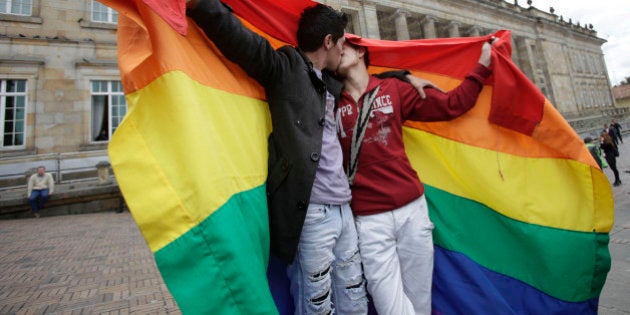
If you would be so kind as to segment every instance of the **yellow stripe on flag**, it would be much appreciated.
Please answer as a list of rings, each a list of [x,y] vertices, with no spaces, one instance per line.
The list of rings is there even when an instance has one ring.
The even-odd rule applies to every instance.
[[[562,229],[587,232],[609,232],[612,225],[612,213],[598,214],[596,218],[593,209],[599,209],[599,212],[612,211],[612,196],[593,196],[592,191],[606,192],[610,190],[594,188],[609,185],[608,180],[604,174],[598,171],[591,173],[592,167],[583,163],[567,159],[522,157],[459,143],[415,129],[405,127],[405,146],[413,166],[422,176],[423,182],[428,185],[483,204],[508,217],[524,222]]]
[[[129,198],[129,206],[152,251],[155,252],[183,234],[203,220],[235,194],[264,184],[267,172],[267,151],[266,140],[272,128],[266,102],[229,93],[201,85],[181,72],[175,71],[164,74],[145,87],[126,97],[131,109],[116,133],[109,150],[118,175],[129,171],[129,176],[117,176],[122,190],[127,194],[139,194],[144,198]],[[163,183],[149,188],[145,183]],[[234,117],[228,120],[215,117]],[[196,191],[190,187],[202,187]],[[131,163],[140,160],[146,163]],[[138,173],[138,167],[145,169]],[[189,137],[192,133],[199,137]],[[117,135],[125,135],[123,139]]]

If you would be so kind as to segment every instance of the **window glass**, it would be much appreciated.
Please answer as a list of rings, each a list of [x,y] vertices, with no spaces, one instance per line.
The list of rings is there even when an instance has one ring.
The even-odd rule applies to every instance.
[[[113,24],[117,23],[118,17],[118,13],[114,10],[106,6],[99,2],[92,0],[92,7],[91,14],[93,22],[108,23],[112,23]]]
[[[92,141],[109,141],[125,115],[127,110],[127,106],[126,102],[120,81],[110,81],[98,80],[91,82],[92,89],[91,93],[92,107],[92,116],[91,121],[92,125],[91,132],[91,137]]]
[[[32,0],[0,0],[0,13],[9,14],[29,16],[33,15],[32,14]]]
[[[25,133],[26,103],[26,80],[0,80],[0,118],[1,122],[0,129],[2,133],[1,148],[12,148],[24,146]]]

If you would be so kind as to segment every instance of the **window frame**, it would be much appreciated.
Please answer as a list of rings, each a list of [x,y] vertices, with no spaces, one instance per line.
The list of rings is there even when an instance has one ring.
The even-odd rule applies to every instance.
[[[89,15],[90,13],[90,20],[92,23],[115,24],[119,23],[118,22],[118,12],[113,9],[95,0],[92,0],[91,2]],[[102,7],[106,10],[105,15],[106,13],[107,19],[105,20],[96,20],[95,21],[94,16],[96,12],[96,6],[98,6]],[[115,21],[114,19],[115,16]]]
[[[31,14],[27,15],[7,13],[0,13],[0,21],[17,22],[30,23],[37,24],[41,24],[44,22],[40,16],[40,12],[41,0],[31,0]]]
[[[7,150],[22,150],[26,148],[28,126],[27,122],[28,114],[28,108],[29,80],[25,78],[0,78],[0,103],[2,110],[0,110],[0,133],[1,137],[0,144],[0,150],[4,151]],[[23,96],[24,100],[23,103],[22,132],[22,143],[19,145],[15,145],[5,146],[4,140],[6,120],[6,100],[8,96]],[[18,92],[6,92],[6,85],[7,81],[24,81],[24,91]],[[14,138],[16,133],[15,131],[15,124],[11,133]]]
[[[100,29],[113,30],[117,30],[117,22],[107,22],[93,21],[92,18],[94,3],[96,3],[103,5],[95,0],[89,1],[83,1],[83,17],[79,21],[79,25],[84,28]],[[116,12],[115,9],[111,11]]]
[[[6,4],[5,8],[8,10],[5,12],[0,12],[0,14],[11,15],[27,17],[29,17],[33,15],[33,0],[6,0]],[[18,7],[23,8],[28,7],[30,9],[29,10],[28,14],[22,13],[8,12],[13,8],[13,4],[18,1],[21,2],[30,1],[30,4],[27,6],[23,3]]]
[[[94,78],[89,80],[90,105],[90,127],[88,131],[89,133],[89,143],[95,144],[108,143],[111,139],[116,129],[119,127],[128,111],[128,107],[123,89],[121,80],[101,79]],[[107,108],[106,107],[107,119],[107,126],[103,126],[99,129],[106,127],[108,135],[106,140],[96,140],[97,136],[97,132],[95,132],[95,109],[94,96],[106,96]],[[94,85],[97,82],[106,83],[106,91],[94,91]],[[115,115],[115,112],[121,112],[114,110],[114,106],[124,106],[124,113],[122,116],[118,114]],[[115,99],[122,99],[122,104],[114,104]],[[118,119],[117,124],[114,129],[114,118]],[[113,89],[114,84],[118,85],[119,89],[117,90]]]

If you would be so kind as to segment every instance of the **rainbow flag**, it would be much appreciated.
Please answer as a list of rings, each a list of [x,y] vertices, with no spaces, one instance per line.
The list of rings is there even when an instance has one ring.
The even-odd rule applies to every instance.
[[[115,174],[129,207],[156,260],[160,272],[182,311],[187,314],[287,314],[292,312],[283,266],[270,257],[265,187],[267,151],[266,139],[272,128],[263,90],[236,65],[228,61],[184,14],[184,1],[129,0],[100,0],[119,12],[118,37],[119,64],[129,112],[110,142],[109,152]],[[404,131],[407,152],[425,185],[431,218],[435,224],[435,265],[433,295],[433,314],[596,314],[599,296],[610,267],[609,234],[613,221],[613,199],[610,184],[576,133],[541,93],[511,62],[510,31],[500,31],[495,34],[500,40],[493,54],[494,74],[486,83],[475,107],[462,117],[447,123],[407,123]],[[447,90],[456,87],[477,61],[481,46],[490,36],[396,42],[363,39],[370,48],[373,72],[405,68]],[[296,42],[294,36],[301,11],[313,3],[306,0],[227,0],[228,4],[249,28],[267,38],[275,47]]]

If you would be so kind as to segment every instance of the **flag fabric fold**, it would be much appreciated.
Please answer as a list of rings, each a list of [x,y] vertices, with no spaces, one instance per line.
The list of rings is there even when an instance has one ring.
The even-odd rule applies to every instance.
[[[175,30],[182,35],[186,35],[186,31],[188,26],[187,24],[185,12],[186,10],[186,3],[183,1],[169,1],[147,0],[143,0],[145,4],[158,14],[161,18]]]
[[[611,186],[576,133],[537,88],[511,63],[510,31],[479,37],[399,41],[363,39],[370,50],[371,72],[405,68],[449,91],[460,83],[478,59],[481,46],[492,36],[500,38],[492,57],[493,75],[486,83],[474,108],[454,121],[429,123],[409,122],[404,127],[406,151],[424,183],[434,225],[435,257],[433,313],[441,314],[537,314],[596,314],[599,296],[609,269],[608,234],[612,226],[613,204]],[[292,308],[282,266],[270,256],[265,188],[267,151],[266,139],[272,128],[263,90],[236,65],[226,59],[183,12],[185,1],[121,0],[100,0],[119,12],[118,51],[121,76],[129,110],[109,145],[109,154],[119,185],[132,214],[146,240],[168,288],[185,314],[251,314],[290,313]],[[276,47],[287,44],[295,45],[296,23],[303,9],[314,3],[306,0],[224,0],[250,29],[267,38]]]

